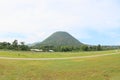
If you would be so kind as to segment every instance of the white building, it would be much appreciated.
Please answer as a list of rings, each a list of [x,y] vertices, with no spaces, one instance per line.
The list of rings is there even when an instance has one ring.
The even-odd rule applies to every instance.
[[[29,49],[32,51],[39,52],[43,52],[43,50],[41,49]]]

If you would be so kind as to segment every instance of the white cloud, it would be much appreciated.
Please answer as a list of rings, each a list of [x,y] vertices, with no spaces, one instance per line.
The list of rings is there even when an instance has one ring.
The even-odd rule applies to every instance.
[[[85,38],[90,37],[90,35],[84,32],[86,32],[85,29],[91,29],[95,30],[99,32],[104,32],[117,28],[119,28],[120,24],[119,19],[120,21],[120,11],[119,9],[120,7],[116,0],[72,0],[0,0],[0,32],[3,33],[7,33],[11,32],[24,34],[28,37],[22,40],[26,40],[27,42],[40,41],[42,40],[48,36],[54,31],[64,30],[69,32],[72,33],[73,33],[73,35],[79,36]],[[3,40],[1,36],[0,40]],[[79,33],[80,34],[75,34],[75,33]],[[83,35],[78,35],[81,34]],[[6,39],[5,37],[4,40]]]

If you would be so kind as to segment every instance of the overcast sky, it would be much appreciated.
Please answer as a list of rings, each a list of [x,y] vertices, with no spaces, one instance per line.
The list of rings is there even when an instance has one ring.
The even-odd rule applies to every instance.
[[[39,42],[43,40],[53,33],[57,31],[65,31],[69,33],[79,40],[80,41],[87,44],[95,44],[114,45],[120,45],[120,0],[0,0],[0,41],[12,41],[16,39],[20,41],[25,41],[26,43]]]

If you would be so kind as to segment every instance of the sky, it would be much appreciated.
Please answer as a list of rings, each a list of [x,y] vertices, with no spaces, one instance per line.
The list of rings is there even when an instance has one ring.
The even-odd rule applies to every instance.
[[[0,0],[0,42],[6,41],[11,42],[15,40],[16,39],[20,41],[24,41],[26,43],[41,42],[53,33],[57,31],[65,31],[69,33],[81,42],[87,44],[95,45],[99,44],[106,45],[120,45],[120,0]]]

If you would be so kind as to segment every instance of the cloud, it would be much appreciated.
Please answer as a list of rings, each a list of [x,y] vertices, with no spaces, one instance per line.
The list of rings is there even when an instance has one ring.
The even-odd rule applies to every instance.
[[[28,42],[41,41],[51,34],[55,31],[60,31],[58,30],[66,31],[72,34],[76,37],[80,39],[89,39],[93,36],[89,34],[89,30],[94,31],[98,33],[104,33],[104,35],[109,34],[109,31],[120,28],[120,8],[118,0],[73,0],[1,0],[0,3],[0,31],[3,35],[4,36],[0,36],[0,41],[2,40],[6,40],[6,38],[4,37],[6,32],[7,34],[12,33],[20,35],[18,34],[27,36],[23,38],[15,37],[16,38],[27,41]],[[13,38],[9,37],[9,41],[11,39]]]

